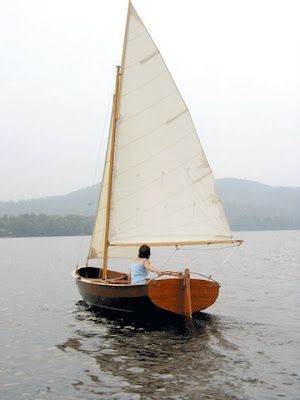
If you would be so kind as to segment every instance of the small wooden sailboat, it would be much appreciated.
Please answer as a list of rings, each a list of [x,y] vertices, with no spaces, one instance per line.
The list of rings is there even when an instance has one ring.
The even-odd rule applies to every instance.
[[[201,279],[192,277],[188,268],[181,274],[169,273],[144,285],[131,285],[129,275],[108,269],[108,260],[112,258],[136,256],[139,248],[144,243],[150,246],[183,246],[242,242],[233,239],[221,204],[215,189],[214,180],[189,112],[171,76],[161,55],[133,6],[129,0],[121,66],[117,66],[114,98],[107,150],[95,223],[87,263],[73,272],[80,294],[89,305],[125,311],[154,311],[160,309],[191,318],[193,313],[209,307],[218,298],[219,284],[210,278]],[[88,266],[89,259],[101,259],[103,263],[99,268]]]

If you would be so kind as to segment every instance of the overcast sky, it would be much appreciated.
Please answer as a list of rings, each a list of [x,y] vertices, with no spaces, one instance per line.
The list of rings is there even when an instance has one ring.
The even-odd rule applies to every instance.
[[[216,177],[234,177],[253,180],[275,186],[300,186],[300,45],[300,2],[287,0],[209,0],[133,0],[134,5],[161,52],[190,110],[205,152]],[[112,95],[115,67],[120,61],[127,5],[127,0],[0,0],[0,178],[0,200],[12,200],[63,194],[95,183],[101,176],[100,164],[103,155]]]

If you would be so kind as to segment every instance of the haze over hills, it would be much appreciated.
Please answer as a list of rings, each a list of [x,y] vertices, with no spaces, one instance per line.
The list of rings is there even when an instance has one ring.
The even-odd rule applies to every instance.
[[[228,178],[216,180],[216,182],[219,194],[221,199],[232,230],[269,230],[300,229],[300,187],[274,187],[252,181]]]
[[[273,187],[252,181],[229,178],[216,179],[217,188],[232,230],[269,230],[292,229],[300,229],[300,187]],[[99,185],[84,188],[66,195],[36,199],[19,201],[0,202],[0,216],[19,216],[23,214],[45,214],[49,216],[65,216],[69,215],[90,217],[95,214],[96,207],[98,199]],[[89,218],[90,224],[92,224],[92,218]]]
[[[35,214],[58,215],[79,215],[90,216],[95,214],[96,207],[98,199],[98,195],[100,184],[88,187],[60,196],[51,196],[43,198],[14,201],[5,201],[7,202],[0,201],[0,216],[6,215],[9,216],[17,216],[23,214],[28,214],[32,213]]]

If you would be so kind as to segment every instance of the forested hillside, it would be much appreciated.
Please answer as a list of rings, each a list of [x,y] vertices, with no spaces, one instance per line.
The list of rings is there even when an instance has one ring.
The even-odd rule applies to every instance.
[[[91,233],[98,197],[99,185],[95,185],[61,196],[51,197],[13,202],[0,202],[0,237],[15,236],[87,235]],[[265,230],[300,229],[300,188],[284,187],[273,187],[255,182],[244,180],[226,178],[216,180],[217,188],[232,230]]]
[[[0,237],[30,237],[53,236],[82,236],[91,234],[93,222],[93,217],[73,215],[61,216],[51,216],[43,214],[36,215],[34,214],[25,214],[18,216],[4,216],[0,217]]]

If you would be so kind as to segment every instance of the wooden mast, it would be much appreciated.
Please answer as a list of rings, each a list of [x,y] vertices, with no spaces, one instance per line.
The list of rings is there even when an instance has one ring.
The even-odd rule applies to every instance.
[[[99,272],[99,277],[105,280],[107,279],[107,273],[108,251],[109,246],[119,246],[124,247],[139,246],[145,243],[109,243],[109,230],[111,206],[112,185],[113,177],[113,169],[115,153],[116,129],[119,110],[119,102],[122,85],[122,77],[124,66],[126,52],[129,20],[130,16],[131,0],[128,0],[128,7],[123,46],[121,66],[117,66],[114,97],[113,101],[112,120],[111,124],[110,153],[108,179],[107,194],[106,209],[104,233],[103,256],[103,268]],[[242,240],[227,239],[223,240],[201,241],[158,242],[146,243],[150,246],[169,246],[192,245],[204,245],[228,243],[234,243],[241,244]]]
[[[123,46],[121,66],[117,66],[116,80],[115,85],[115,90],[113,106],[113,112],[111,132],[111,142],[109,170],[108,184],[107,201],[106,207],[105,226],[104,242],[103,261],[103,269],[99,271],[99,277],[105,280],[107,279],[107,268],[108,254],[109,240],[108,240],[110,216],[112,187],[113,169],[115,149],[116,127],[118,117],[119,105],[119,100],[121,88],[121,77],[124,64],[125,54],[126,41],[128,33],[128,27],[129,15],[131,0],[129,0],[128,5],[127,16],[125,30]]]
[[[108,238],[110,217],[111,201],[112,185],[113,169],[115,148],[116,126],[118,111],[119,92],[120,84],[120,78],[121,74],[120,71],[121,67],[117,66],[116,78],[115,85],[115,91],[113,105],[113,112],[111,132],[110,154],[109,171],[108,181],[107,198],[106,208],[105,225],[104,246],[103,265],[103,269],[99,271],[99,273],[103,279],[107,279],[107,269],[108,249],[109,243]]]

